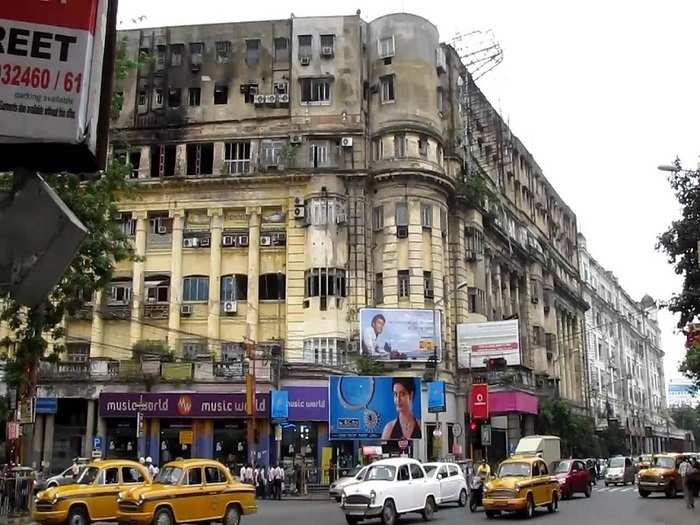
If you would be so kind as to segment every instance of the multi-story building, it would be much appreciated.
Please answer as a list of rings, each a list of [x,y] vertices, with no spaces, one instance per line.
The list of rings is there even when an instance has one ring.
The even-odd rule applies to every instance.
[[[440,416],[444,439],[431,439],[438,422],[433,414],[422,414],[424,439],[413,443],[410,453],[419,458],[464,454],[467,413],[466,393],[474,376],[491,381],[495,455],[505,454],[510,443],[533,429],[539,396],[559,395],[584,412],[588,394],[582,338],[585,308],[579,285],[576,217],[549,183],[530,154],[484,97],[451,47],[441,43],[435,25],[411,14],[390,14],[367,23],[357,16],[318,17],[122,31],[128,57],[153,57],[116,86],[124,101],[111,129],[131,145],[127,151],[115,146],[113,155],[128,155],[137,192],[122,199],[120,221],[133,240],[137,259],[118,263],[112,284],[85,309],[84,315],[66,321],[66,360],[42,367],[39,396],[59,398],[56,409],[36,416],[33,456],[55,466],[92,449],[95,434],[104,438],[106,455],[151,455],[158,463],[175,456],[202,455],[240,464],[256,449],[255,462],[286,461],[300,453],[324,470],[354,455],[358,443],[328,441],[327,376],[353,372],[353,355],[359,347],[358,311],[365,306],[439,309],[443,312],[444,356],[435,373],[447,383],[447,413]],[[457,323],[518,318],[522,362],[503,378],[457,367]],[[256,367],[258,434],[246,435],[244,367]],[[267,393],[275,387],[290,390],[290,425],[275,428],[270,420]],[[385,365],[385,374],[416,375],[431,373],[423,363]],[[143,341],[159,341],[172,350],[174,359],[148,351]],[[475,197],[464,189],[477,174],[490,190]],[[256,344],[256,362],[246,362],[243,344]],[[146,414],[143,432],[137,439],[138,412]]]
[[[684,433],[675,428],[668,416],[663,361],[664,353],[661,346],[656,302],[647,294],[638,303],[622,288],[614,274],[600,265],[588,251],[585,236],[578,234],[578,245],[581,277],[584,283],[584,298],[591,305],[586,314],[586,336],[590,385],[591,410],[598,429],[604,430],[612,419],[617,421],[626,432],[627,448],[634,454],[657,452],[672,448],[671,439],[685,440]]]
[[[675,378],[668,381],[668,391],[667,396],[669,407],[695,407],[698,403],[698,397],[691,380],[680,378]]]

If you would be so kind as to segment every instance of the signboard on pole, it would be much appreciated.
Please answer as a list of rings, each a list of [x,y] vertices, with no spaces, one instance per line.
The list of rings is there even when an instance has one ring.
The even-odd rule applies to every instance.
[[[362,340],[362,354],[379,361],[401,361],[426,362],[437,355],[437,362],[441,361],[441,315],[439,310],[414,309],[364,308],[360,312],[360,329]]]
[[[505,358],[507,366],[516,366],[521,364],[519,330],[519,321],[516,319],[504,321],[494,321],[479,323],[462,323],[457,325],[458,367],[464,369],[485,368],[490,358]]]
[[[487,424],[485,424],[481,426],[481,444],[484,446],[490,446],[491,444],[491,425]]]
[[[433,381],[428,383],[428,412],[432,413],[445,412],[446,410],[446,402],[445,381]]]
[[[274,420],[284,420],[288,419],[289,409],[289,398],[288,391],[284,390],[273,390],[271,393],[271,418]]]
[[[470,394],[469,409],[472,420],[485,420],[489,418],[489,395],[488,384],[473,384]]]

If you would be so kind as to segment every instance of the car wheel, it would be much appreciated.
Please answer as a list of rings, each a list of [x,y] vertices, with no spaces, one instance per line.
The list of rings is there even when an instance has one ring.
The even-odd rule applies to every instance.
[[[476,512],[478,507],[476,499],[473,495],[469,499],[469,509],[472,513]]]
[[[174,520],[172,514],[170,510],[165,508],[161,508],[156,512],[155,517],[153,523],[155,525],[174,525]]]
[[[434,518],[435,508],[436,507],[435,502],[432,496],[429,496],[426,500],[424,508],[421,514],[424,521],[430,521]]]
[[[241,520],[241,514],[239,508],[235,505],[231,505],[227,510],[224,517],[223,521],[223,525],[239,525]]]
[[[381,516],[381,522],[385,525],[395,525],[397,521],[397,515],[395,507],[393,502],[389,500],[390,501],[386,501],[382,509]]]
[[[358,516],[354,516],[346,515],[345,517],[348,525],[356,525],[361,521],[359,517]]]
[[[675,498],[677,493],[675,485],[671,482],[665,491],[665,494],[667,498]]]
[[[586,498],[590,498],[592,493],[592,487],[590,484],[586,484],[584,491],[584,494]]]
[[[69,525],[88,525],[89,522],[86,511],[83,507],[72,507],[69,512],[67,522],[65,522]]]
[[[500,511],[485,510],[485,514],[488,519],[491,519],[500,516]]]
[[[466,490],[462,489],[460,493],[458,501],[458,505],[461,507],[465,507],[466,506],[468,497],[467,496]]]
[[[609,487],[609,484],[606,480],[605,485],[605,487]]]
[[[533,498],[531,494],[530,493],[527,497],[527,501],[526,506],[524,513],[525,520],[526,519],[531,519],[534,515],[534,503]]]
[[[58,487],[58,483],[56,482],[50,482],[47,486],[47,488],[54,488]]]
[[[640,488],[638,492],[639,492],[639,495],[643,498],[647,498],[650,494],[650,492],[646,490]]]
[[[550,503],[547,507],[549,512],[551,513],[555,513],[558,509],[558,502],[559,500],[557,492],[553,492],[552,494],[552,498]]]

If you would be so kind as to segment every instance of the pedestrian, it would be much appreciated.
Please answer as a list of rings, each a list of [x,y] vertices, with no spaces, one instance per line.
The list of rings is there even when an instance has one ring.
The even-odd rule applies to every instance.
[[[71,475],[75,481],[78,477],[80,473],[80,468],[78,464],[78,458],[74,458],[71,467]]]
[[[279,463],[275,469],[274,476],[274,483],[275,497],[278,501],[282,499],[282,487],[284,475],[284,471]]]
[[[246,465],[244,464],[242,464],[240,469],[239,472],[239,481],[242,483],[246,483]]]
[[[154,465],[151,456],[147,457],[145,461],[145,465],[152,479],[158,472],[158,467]]]
[[[251,464],[248,464],[247,468],[246,469],[246,479],[248,484],[254,485],[254,473],[253,468]]]
[[[694,470],[688,458],[684,456],[679,466],[679,474],[681,474],[684,497],[688,509],[694,509],[694,500],[693,489],[690,482],[690,474],[694,472]]]
[[[268,480],[267,488],[268,496],[271,500],[275,498],[274,483],[274,467],[268,467],[267,472],[267,482]]]

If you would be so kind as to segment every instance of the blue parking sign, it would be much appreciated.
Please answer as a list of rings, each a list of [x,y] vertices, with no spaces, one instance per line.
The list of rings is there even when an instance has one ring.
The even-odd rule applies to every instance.
[[[93,450],[101,450],[102,448],[102,437],[100,436],[95,436],[93,439]]]

